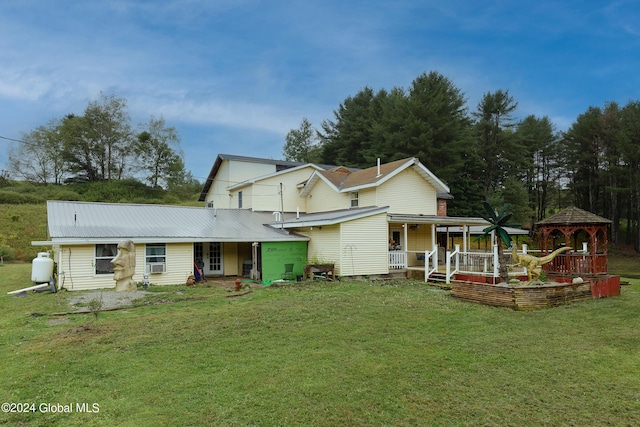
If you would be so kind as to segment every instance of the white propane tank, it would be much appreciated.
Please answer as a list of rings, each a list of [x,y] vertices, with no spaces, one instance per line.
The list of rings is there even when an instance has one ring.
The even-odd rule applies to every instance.
[[[31,278],[32,282],[37,283],[49,283],[53,275],[54,262],[52,258],[50,258],[48,252],[42,252],[37,254],[37,258],[33,259],[32,264],[32,274]]]

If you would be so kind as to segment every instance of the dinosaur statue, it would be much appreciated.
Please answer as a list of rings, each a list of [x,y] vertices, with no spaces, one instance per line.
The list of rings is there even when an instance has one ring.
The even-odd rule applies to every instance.
[[[516,263],[511,265],[511,267],[520,266],[527,268],[528,280],[528,284],[539,279],[540,273],[535,269],[540,269],[542,265],[550,262],[559,254],[571,250],[571,247],[562,247],[543,257],[537,257],[527,254],[519,254],[517,251],[517,246],[512,243],[512,260]]]

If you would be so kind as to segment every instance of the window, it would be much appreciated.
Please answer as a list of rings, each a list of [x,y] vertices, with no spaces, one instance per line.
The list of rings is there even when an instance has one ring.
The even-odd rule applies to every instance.
[[[145,264],[146,266],[145,271],[148,273],[162,273],[166,272],[166,244],[162,243],[158,243],[156,244],[147,244],[145,250]]]
[[[117,244],[96,244],[95,247],[95,274],[113,274],[114,270],[111,261],[117,254]]]
[[[238,208],[242,208],[242,191],[239,191],[238,194]]]
[[[351,192],[350,195],[350,207],[358,207],[359,203],[358,202],[359,195],[358,192]]]

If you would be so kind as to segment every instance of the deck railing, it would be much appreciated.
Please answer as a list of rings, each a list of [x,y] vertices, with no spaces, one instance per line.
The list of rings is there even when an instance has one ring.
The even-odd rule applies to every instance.
[[[406,268],[406,256],[404,251],[398,250],[389,250],[389,269],[394,269],[394,270]]]
[[[461,252],[458,244],[452,252],[447,251],[444,258],[445,265],[440,267],[440,271],[444,270],[447,283],[450,283],[451,278],[457,273],[478,276],[499,277],[499,266],[498,247],[494,244],[492,252]],[[606,254],[598,254],[593,259],[590,253],[580,251],[566,254],[560,254],[549,263],[543,266],[545,272],[549,273],[564,274],[572,273],[579,274],[590,274],[607,273]],[[434,273],[438,271],[438,253],[437,248],[433,251],[403,251],[399,250],[389,251],[389,269],[395,269],[416,268],[425,271],[425,281]],[[506,262],[509,266],[509,277],[527,276],[526,268],[519,266],[513,267],[512,255],[510,251],[505,250],[504,255]],[[525,246],[519,253],[528,253],[540,256],[539,251],[528,250]]]

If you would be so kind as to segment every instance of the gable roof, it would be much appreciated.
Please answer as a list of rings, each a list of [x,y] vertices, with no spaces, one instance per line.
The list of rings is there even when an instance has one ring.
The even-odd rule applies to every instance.
[[[315,184],[321,179],[338,192],[346,192],[357,191],[361,189],[378,186],[387,181],[401,172],[411,167],[424,179],[435,187],[437,193],[449,193],[450,189],[441,181],[416,158],[407,158],[352,172],[342,169],[319,171],[314,172],[309,179],[301,192],[301,196],[308,195]]]
[[[576,207],[575,206],[571,206],[541,221],[537,222],[538,225],[559,225],[582,224],[610,224],[612,221]]]
[[[263,164],[271,164],[275,166],[276,172],[291,168],[308,164],[309,163],[304,162],[288,161],[254,157],[226,154],[218,154],[211,169],[198,199],[198,201],[206,201],[206,196],[224,160],[232,160],[250,163]],[[316,166],[325,169],[330,169],[336,166],[317,164]]]
[[[333,225],[347,221],[349,221],[387,212],[389,208],[388,206],[381,207],[373,206],[368,207],[354,208],[312,213],[310,214],[302,214],[298,217],[291,217],[283,219],[281,222],[273,222],[270,224],[274,227],[291,228],[313,226]]]
[[[125,238],[132,239],[135,243],[172,242],[204,242],[208,241],[231,242],[244,242],[305,241],[309,238],[271,227],[267,225],[274,220],[270,213],[256,212],[245,209],[215,209],[209,208],[159,205],[48,201],[47,207],[49,243],[80,244],[103,242],[111,242],[116,243]]]
[[[272,177],[297,171],[301,169],[308,168],[312,168],[316,170],[323,170],[322,168],[314,164],[310,163],[304,163],[301,165],[293,167],[283,170],[260,176],[238,183],[231,186],[227,187],[227,190],[230,191],[245,187],[252,184],[262,180],[267,179]]]

